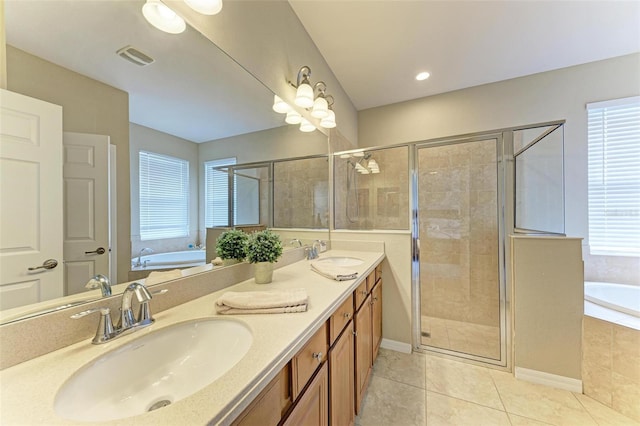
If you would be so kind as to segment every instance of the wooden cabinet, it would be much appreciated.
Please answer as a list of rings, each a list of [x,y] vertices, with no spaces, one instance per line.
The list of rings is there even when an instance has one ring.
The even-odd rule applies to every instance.
[[[326,361],[305,391],[283,424],[286,426],[324,426],[328,425],[328,417],[329,409],[328,400],[329,396],[328,381],[328,369]]]
[[[371,292],[372,316],[372,364],[376,360],[379,350],[382,338],[382,281],[380,279]]]
[[[355,420],[354,377],[354,331],[353,322],[350,321],[344,331],[331,349],[329,355],[329,374],[330,396],[329,403],[331,426],[352,426]]]
[[[379,264],[304,345],[285,367],[232,424],[238,426],[310,425],[354,426],[355,415],[360,413],[362,398],[368,385],[373,364],[377,356],[382,338],[382,289],[381,270]]]
[[[255,399],[249,406],[232,424],[235,426],[277,426],[285,413],[290,407],[293,401],[292,398],[290,382],[290,364],[288,363],[280,372]]]
[[[326,322],[309,340],[305,346],[292,358],[292,387],[294,400],[298,397],[318,367],[326,360],[328,351],[327,336],[327,326]]]
[[[367,387],[372,366],[372,331],[371,314],[372,310],[371,299],[371,295],[368,295],[363,304],[354,316],[355,328],[355,399],[356,397],[355,406],[356,415],[360,413],[362,397]]]

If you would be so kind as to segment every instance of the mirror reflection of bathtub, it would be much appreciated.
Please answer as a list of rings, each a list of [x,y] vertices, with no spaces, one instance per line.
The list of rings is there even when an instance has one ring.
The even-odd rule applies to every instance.
[[[136,280],[145,278],[152,272],[170,271],[171,270],[205,266],[206,249],[189,249],[182,251],[177,251],[162,253],[152,253],[131,259],[131,270],[129,273],[129,280]]]

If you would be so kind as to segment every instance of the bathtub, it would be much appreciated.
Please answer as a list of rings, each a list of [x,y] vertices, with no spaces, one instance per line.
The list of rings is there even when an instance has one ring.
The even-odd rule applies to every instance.
[[[134,266],[137,264],[138,258],[136,257],[132,259],[132,267],[137,269],[142,268],[150,269],[165,268],[172,266],[181,267],[188,267],[202,265],[205,263],[206,254],[206,250],[188,250],[184,251],[161,253],[145,255],[140,258],[140,261],[143,266],[139,267]]]
[[[585,282],[585,300],[610,309],[640,318],[640,286],[626,285],[609,283],[595,282]]]

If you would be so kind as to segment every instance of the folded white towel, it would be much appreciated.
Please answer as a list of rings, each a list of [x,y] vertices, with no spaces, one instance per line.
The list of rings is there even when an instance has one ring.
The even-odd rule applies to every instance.
[[[180,278],[182,277],[182,272],[179,268],[174,270],[166,271],[152,271],[146,279],[145,282],[145,286],[156,284]]]
[[[354,270],[343,267],[336,266],[324,264],[316,262],[311,262],[311,268],[313,271],[333,280],[340,281],[352,280],[357,278],[358,272]]]
[[[262,291],[240,292],[228,292],[222,295],[216,302],[216,311],[221,314],[239,314],[262,313],[282,313],[303,312],[307,310],[308,297],[305,289],[299,288],[300,289]]]

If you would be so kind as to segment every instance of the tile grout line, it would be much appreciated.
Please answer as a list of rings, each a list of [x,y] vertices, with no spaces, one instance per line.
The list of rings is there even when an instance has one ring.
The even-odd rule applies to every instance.
[[[596,425],[599,425],[600,424],[591,413],[589,410],[582,402],[574,393],[575,392],[571,392],[571,394],[578,402],[578,403],[583,409],[592,419]]]
[[[421,390],[426,391],[426,388],[422,388],[413,384],[408,383],[391,378],[386,377],[378,373],[372,372],[372,376],[375,376],[379,378],[391,381],[395,383],[396,383],[412,387],[413,388]],[[425,385],[426,387],[426,382]]]

